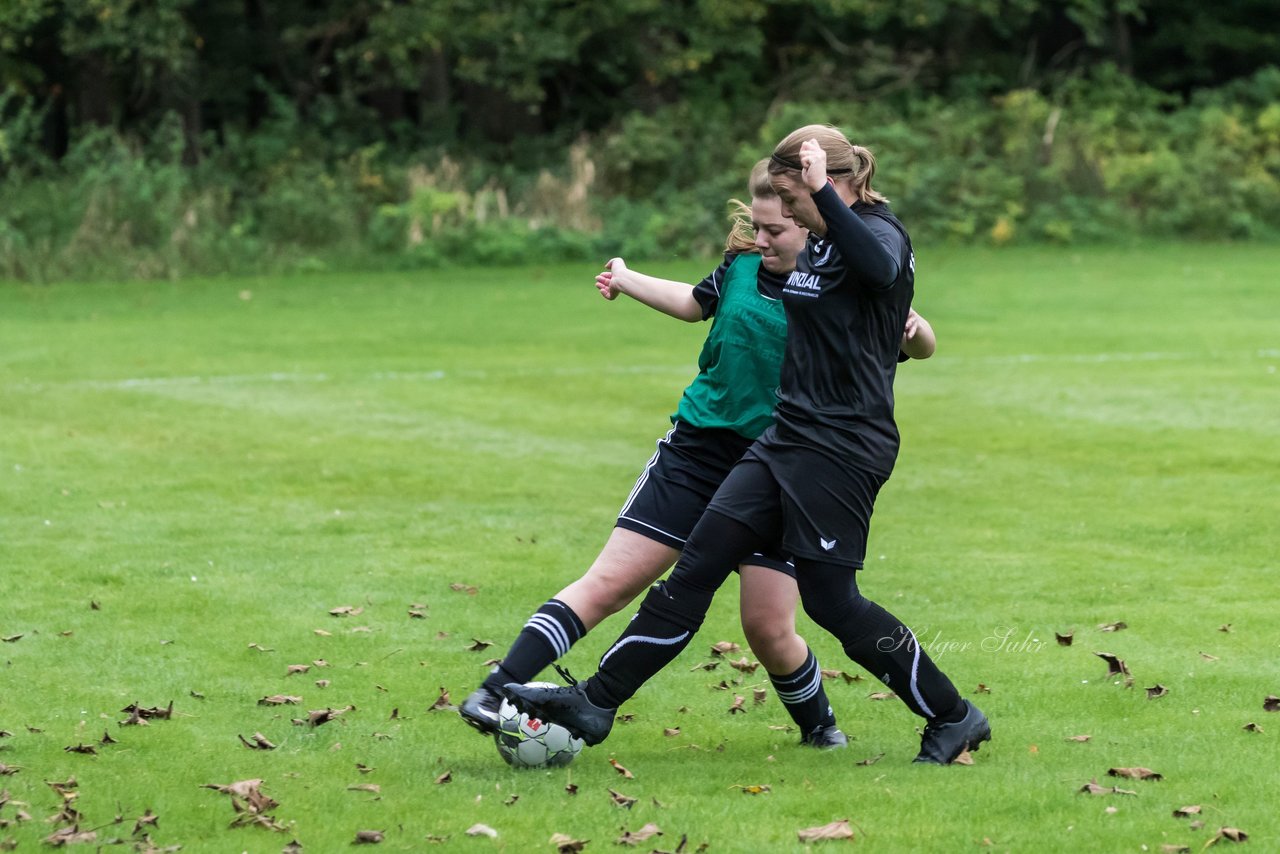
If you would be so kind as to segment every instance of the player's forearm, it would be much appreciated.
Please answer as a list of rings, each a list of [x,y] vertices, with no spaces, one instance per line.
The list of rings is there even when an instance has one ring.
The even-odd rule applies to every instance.
[[[632,270],[628,270],[621,276],[615,275],[614,282],[619,291],[638,301],[670,316],[689,322],[702,321],[702,308],[693,296],[693,289],[687,284],[646,275]]]

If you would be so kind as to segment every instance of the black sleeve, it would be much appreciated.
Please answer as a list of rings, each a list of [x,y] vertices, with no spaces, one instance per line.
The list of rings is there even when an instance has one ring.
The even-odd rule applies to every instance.
[[[736,257],[736,254],[726,253],[721,264],[693,288],[693,296],[703,309],[703,321],[714,315],[721,295],[721,287],[728,269]]]
[[[885,244],[892,239],[888,234],[878,234],[843,202],[830,183],[811,195],[827,226],[826,238],[836,247],[850,272],[861,282],[876,290],[887,290],[897,279],[900,271],[901,237],[890,225],[899,245],[896,254]]]

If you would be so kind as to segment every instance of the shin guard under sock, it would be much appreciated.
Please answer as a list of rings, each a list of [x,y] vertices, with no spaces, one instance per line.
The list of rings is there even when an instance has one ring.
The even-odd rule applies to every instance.
[[[485,680],[482,686],[496,692],[509,682],[524,683],[529,681],[554,661],[567,653],[570,647],[586,634],[586,629],[578,616],[568,605],[556,599],[551,599],[539,608],[529,619],[504,658]]]
[[[835,719],[823,686],[821,671],[815,655],[809,650],[805,662],[794,672],[783,676],[769,675],[776,693],[795,723],[800,729],[802,736],[811,734],[816,728],[834,725]]]
[[[673,578],[654,585],[647,594],[639,610],[623,633],[601,659],[599,670],[585,684],[586,695],[591,702],[603,708],[616,708],[636,693],[643,684],[676,657],[689,643],[700,626],[715,592],[690,587]]]
[[[865,606],[861,608],[855,637],[841,638],[844,649],[850,658],[882,681],[918,716],[947,722],[961,718],[965,712],[960,696],[952,683],[925,652],[910,629],[899,620],[874,602],[863,599]]]

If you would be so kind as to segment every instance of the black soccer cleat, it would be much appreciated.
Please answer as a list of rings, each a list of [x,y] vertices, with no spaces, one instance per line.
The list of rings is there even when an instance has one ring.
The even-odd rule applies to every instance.
[[[949,765],[966,750],[977,752],[982,742],[991,740],[991,728],[985,715],[975,706],[967,700],[963,700],[967,712],[960,721],[952,723],[941,723],[934,721],[927,722],[922,738],[920,751],[914,762]]]
[[[818,725],[813,731],[801,737],[801,744],[821,750],[830,750],[846,748],[848,744],[848,737],[834,725]]]
[[[486,735],[496,733],[498,726],[498,711],[503,698],[497,693],[485,687],[481,686],[469,695],[460,705],[458,709],[459,714],[465,722],[481,733]]]
[[[565,687],[539,687],[510,682],[503,687],[512,704],[521,711],[544,721],[558,724],[566,728],[574,737],[582,739],[586,745],[595,745],[603,741],[609,734],[617,710],[598,707],[588,699],[581,683]]]

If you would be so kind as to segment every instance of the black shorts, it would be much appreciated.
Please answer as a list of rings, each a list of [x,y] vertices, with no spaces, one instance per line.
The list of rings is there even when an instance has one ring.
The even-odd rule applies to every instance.
[[[830,458],[809,448],[790,446],[782,449],[757,443],[749,449],[711,502],[709,508],[749,526],[777,544],[781,553],[796,558],[861,568],[865,559],[869,526],[876,495],[888,477],[851,466],[835,464]]]
[[[752,441],[730,430],[715,428],[701,428],[677,421],[667,435],[657,442],[657,450],[640,475],[619,514],[615,525],[681,551],[689,534],[706,509],[710,500]],[[779,553],[753,555],[747,563],[769,567],[795,577],[794,567]]]

